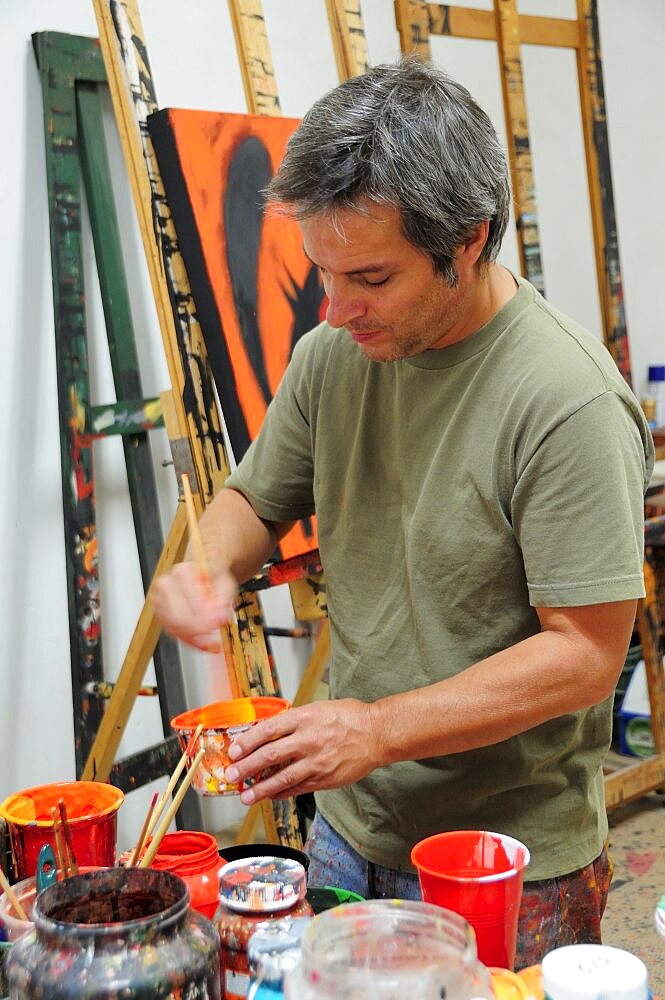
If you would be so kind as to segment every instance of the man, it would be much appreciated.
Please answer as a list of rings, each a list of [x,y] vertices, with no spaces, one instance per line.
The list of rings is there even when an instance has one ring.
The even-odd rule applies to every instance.
[[[601,767],[610,740],[612,697],[632,631],[637,597],[643,596],[643,493],[652,465],[652,440],[638,404],[602,345],[495,261],[508,220],[509,188],[505,158],[492,125],[465,89],[432,67],[408,59],[344,83],[315,104],[294,135],[270,193],[301,225],[306,253],[319,268],[329,301],[327,321],[300,341],[258,438],[202,520],[203,538],[215,579],[212,593],[205,592],[190,561],[180,565],[156,585],[155,607],[164,625],[183,640],[210,649],[217,625],[229,619],[237,587],[266,561],[289,524],[316,511],[332,633],[331,699],[292,710],[240,737],[235,748],[237,777],[247,778],[270,764],[277,772],[242,794],[244,803],[316,790],[317,812],[308,843],[311,883],[345,885],[363,895],[419,897],[409,849],[421,838],[446,829],[477,828],[509,833],[532,851],[521,913],[517,966],[537,961],[551,948],[576,941],[597,941],[610,877]]]

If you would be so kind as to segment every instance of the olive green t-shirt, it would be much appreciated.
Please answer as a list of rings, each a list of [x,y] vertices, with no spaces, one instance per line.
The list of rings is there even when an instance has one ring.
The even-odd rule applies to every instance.
[[[347,332],[323,324],[300,340],[259,435],[226,485],[242,491],[262,518],[281,522],[317,514],[320,550],[326,580],[332,641],[331,696],[373,700],[440,681],[540,630],[535,607],[579,606],[643,596],[643,495],[653,460],[652,438],[638,404],[602,344],[552,307],[523,279],[516,294],[487,325],[461,342],[388,365],[367,360]],[[447,829],[476,828],[508,833],[531,849],[530,880],[555,877],[587,865],[600,853],[607,831],[601,763],[610,743],[612,698],[595,707],[551,720],[500,743],[471,751],[385,766],[349,787],[316,793],[317,806],[331,825],[369,862],[412,871],[410,849],[419,839]]]

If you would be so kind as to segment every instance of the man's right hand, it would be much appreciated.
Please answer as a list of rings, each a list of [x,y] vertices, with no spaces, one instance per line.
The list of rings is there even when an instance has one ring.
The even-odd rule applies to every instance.
[[[221,648],[219,628],[234,619],[234,604],[238,591],[238,583],[230,571],[218,572],[214,579],[205,578],[192,560],[176,564],[170,571],[154,580],[151,595],[154,612],[164,629],[180,640],[206,652],[219,652]]]

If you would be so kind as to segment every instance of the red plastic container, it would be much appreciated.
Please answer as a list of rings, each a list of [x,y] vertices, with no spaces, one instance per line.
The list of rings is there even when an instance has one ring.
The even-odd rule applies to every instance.
[[[111,867],[115,864],[117,825],[117,812],[124,800],[124,793],[114,786],[100,782],[77,781],[48,784],[22,790],[11,795],[0,805],[0,815],[8,825],[17,881],[35,874],[40,848],[47,843],[55,847],[51,809],[57,807],[60,799],[64,800],[71,831],[75,855],[79,866]]]
[[[189,887],[191,906],[211,920],[217,908],[219,896],[219,872],[226,862],[219,854],[216,840],[212,834],[198,831],[181,831],[165,834],[150,867],[155,869],[168,871],[180,877]]]
[[[530,853],[522,843],[506,835],[483,831],[453,831],[435,835],[415,844],[410,857],[417,870],[424,901],[436,904],[463,916],[474,929],[477,941],[478,957],[486,966],[513,970],[517,938],[517,930],[525,867],[530,861]]]

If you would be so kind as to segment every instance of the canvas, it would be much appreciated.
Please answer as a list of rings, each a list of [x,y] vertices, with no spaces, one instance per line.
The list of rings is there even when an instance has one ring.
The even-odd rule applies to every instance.
[[[149,127],[190,282],[235,461],[239,461],[258,431],[298,339],[324,317],[324,294],[318,273],[304,253],[298,224],[266,209],[263,191],[281,161],[289,137],[298,125],[297,119],[172,109],[165,109],[150,118]],[[317,548],[315,519],[301,520],[279,545],[281,559],[302,555]]]

